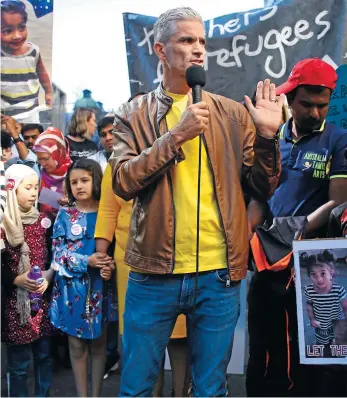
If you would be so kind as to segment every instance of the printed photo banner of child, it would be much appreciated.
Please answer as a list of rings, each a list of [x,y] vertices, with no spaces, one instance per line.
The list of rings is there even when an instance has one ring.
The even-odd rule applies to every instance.
[[[293,246],[294,252],[294,261],[296,280],[296,287],[300,357],[300,362],[306,364],[347,364],[347,239],[316,239],[318,240],[295,241]]]
[[[20,0],[1,0],[1,104],[1,113],[14,117],[19,123],[40,123],[40,112],[46,112],[44,119],[48,119],[52,105],[52,83],[51,79],[52,61],[53,0],[34,1]]]

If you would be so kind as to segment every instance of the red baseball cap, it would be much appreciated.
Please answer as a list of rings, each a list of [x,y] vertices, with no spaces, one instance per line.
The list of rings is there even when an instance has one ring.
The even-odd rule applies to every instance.
[[[327,87],[334,91],[338,77],[333,67],[319,58],[310,58],[298,62],[293,68],[286,82],[276,88],[276,95],[280,95],[282,93],[286,94],[301,85],[309,85]]]

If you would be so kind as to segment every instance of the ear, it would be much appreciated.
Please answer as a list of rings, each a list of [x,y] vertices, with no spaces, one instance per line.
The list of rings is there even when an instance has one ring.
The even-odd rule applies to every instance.
[[[160,42],[156,42],[154,45],[154,50],[159,59],[164,63],[166,59],[165,46],[164,44]]]

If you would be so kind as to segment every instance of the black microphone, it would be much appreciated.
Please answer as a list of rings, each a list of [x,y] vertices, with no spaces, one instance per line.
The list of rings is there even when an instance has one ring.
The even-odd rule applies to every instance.
[[[197,103],[201,101],[202,99],[202,93],[201,89],[205,86],[206,82],[206,76],[204,68],[200,66],[196,65],[191,65],[186,71],[186,80],[189,87],[192,88],[193,104]]]

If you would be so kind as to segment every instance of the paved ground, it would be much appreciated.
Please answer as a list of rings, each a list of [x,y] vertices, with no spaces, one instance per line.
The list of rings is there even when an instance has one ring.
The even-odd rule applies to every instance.
[[[72,371],[71,369],[61,369],[54,372],[51,393],[51,397],[72,397],[76,396],[75,386]],[[245,381],[243,375],[230,375],[228,379],[229,383],[229,396],[238,397],[245,397]],[[114,397],[118,396],[119,388],[120,376],[119,372],[111,373],[110,377],[104,381],[102,396],[107,397]],[[2,366],[1,373],[2,377],[1,382],[1,397],[7,397],[6,372],[6,360],[4,354],[4,346],[2,346]],[[167,371],[165,375],[165,381],[164,396],[170,396],[171,387],[171,372]],[[34,390],[34,383],[32,369],[30,369],[28,381],[30,392],[33,396]]]

